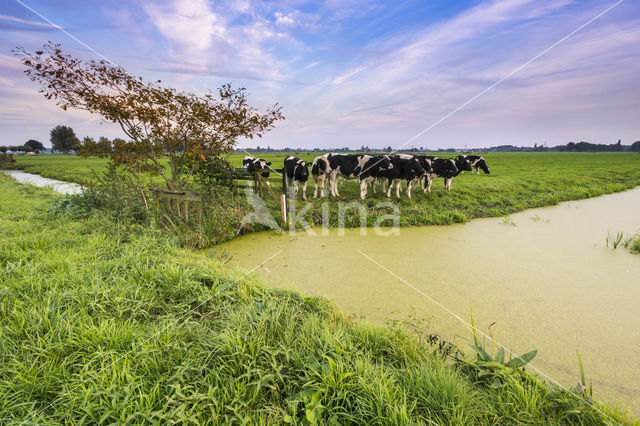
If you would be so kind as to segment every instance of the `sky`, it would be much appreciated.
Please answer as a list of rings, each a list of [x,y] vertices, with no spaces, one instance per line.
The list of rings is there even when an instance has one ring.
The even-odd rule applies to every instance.
[[[19,145],[33,138],[50,147],[49,130],[59,124],[71,125],[78,137],[123,137],[121,129],[83,111],[64,111],[38,93],[38,85],[27,78],[11,50],[17,46],[35,51],[49,40],[61,43],[65,51],[84,59],[106,59],[149,81],[159,79],[166,85],[193,92],[213,90],[225,83],[247,88],[251,104],[263,110],[278,102],[287,118],[261,139],[239,140],[239,147],[306,148],[373,147],[414,148],[472,148],[511,144],[521,146],[564,144],[571,141],[630,144],[640,139],[640,2],[635,0],[577,1],[566,0],[384,1],[139,0],[130,2],[119,0],[2,0],[0,7],[0,145]]]

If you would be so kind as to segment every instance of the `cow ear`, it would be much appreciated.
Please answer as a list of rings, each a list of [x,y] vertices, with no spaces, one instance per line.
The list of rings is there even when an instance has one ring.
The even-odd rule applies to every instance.
[[[268,165],[269,165],[273,164],[270,162],[265,163]]]

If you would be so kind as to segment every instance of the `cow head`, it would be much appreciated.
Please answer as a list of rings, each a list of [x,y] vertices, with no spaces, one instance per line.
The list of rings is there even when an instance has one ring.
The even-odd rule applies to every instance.
[[[425,156],[421,157],[419,157],[420,159],[420,163],[426,173],[430,173],[433,172],[433,168],[432,159],[429,158]]]
[[[308,163],[305,161],[301,160],[299,161],[298,161],[294,170],[294,178],[299,181],[304,182],[308,180],[309,173],[308,168]]]
[[[480,168],[486,174],[490,174],[490,171],[484,159],[482,158],[481,158],[476,162],[475,167]]]

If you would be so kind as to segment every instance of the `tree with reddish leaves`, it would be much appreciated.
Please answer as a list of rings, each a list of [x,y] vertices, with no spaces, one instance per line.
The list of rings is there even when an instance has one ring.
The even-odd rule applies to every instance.
[[[129,140],[114,140],[109,149],[91,140],[79,142],[77,148],[78,155],[110,157],[116,165],[121,165],[133,172],[151,171],[161,175],[169,190],[180,190],[185,187],[202,162],[209,158],[221,156],[232,151],[239,138],[260,137],[274,126],[275,122],[284,118],[281,107],[276,103],[263,114],[248,104],[246,88],[233,89],[230,84],[223,85],[216,94],[209,92],[197,94],[160,86],[161,81],[148,82],[107,61],[82,61],[63,52],[60,45],[49,42],[41,50],[33,52],[18,47],[13,51],[26,67],[25,72],[30,79],[42,85],[40,91],[48,99],[54,99],[62,109],[74,108],[101,115],[104,120],[118,124]],[[168,170],[160,160],[168,156]]]

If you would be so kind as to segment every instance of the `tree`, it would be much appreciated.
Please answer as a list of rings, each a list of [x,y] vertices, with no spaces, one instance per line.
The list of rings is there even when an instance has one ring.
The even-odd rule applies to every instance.
[[[36,140],[32,139],[29,139],[24,145],[29,148],[30,148],[31,151],[38,152],[45,150],[45,148],[43,144]]]
[[[58,125],[50,131],[50,139],[52,146],[52,151],[55,150],[67,153],[75,148],[76,148],[77,140],[76,136],[72,128],[67,126],[62,125]]]
[[[633,152],[640,152],[640,141],[636,141],[631,145],[630,150]]]
[[[4,154],[5,153],[6,153],[9,148],[6,146],[0,146],[0,152]]]
[[[41,85],[41,91],[47,99],[54,99],[62,109],[74,108],[101,115],[104,120],[118,124],[129,139],[112,143],[111,152],[107,154],[98,151],[95,144],[79,144],[79,154],[85,156],[109,156],[116,165],[122,165],[131,171],[150,170],[159,174],[171,190],[181,190],[205,160],[231,152],[240,137],[251,138],[260,137],[274,126],[275,122],[284,118],[280,107],[277,103],[263,114],[248,104],[246,88],[233,89],[230,84],[223,85],[216,94],[209,92],[197,94],[160,86],[161,81],[147,82],[140,77],[132,76],[123,68],[104,61],[93,61],[85,62],[62,52],[59,44],[47,43],[42,51],[30,52],[18,47],[14,52],[26,67],[25,74]],[[162,156],[167,156],[169,160],[168,170],[159,162]]]

